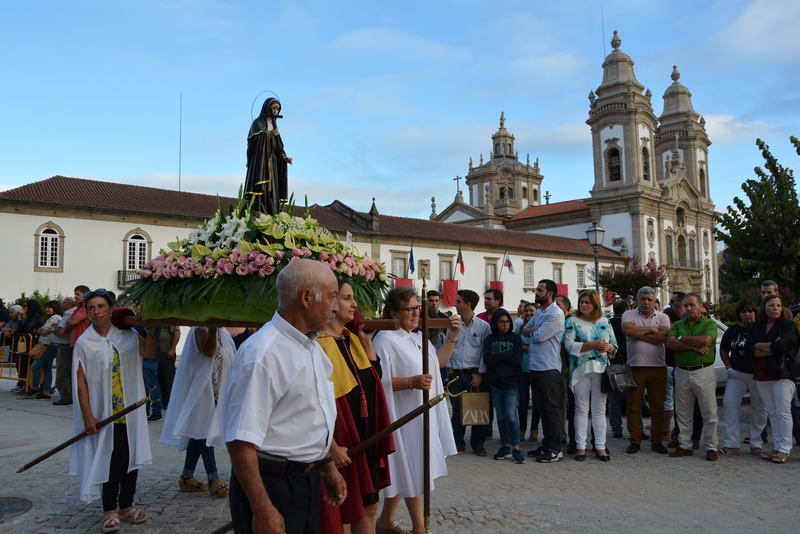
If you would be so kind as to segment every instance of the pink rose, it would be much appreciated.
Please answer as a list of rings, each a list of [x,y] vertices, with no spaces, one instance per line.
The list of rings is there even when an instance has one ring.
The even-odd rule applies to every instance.
[[[275,261],[273,257],[267,256],[265,262],[266,265],[274,265],[275,263]]]
[[[258,271],[260,267],[256,261],[251,261],[247,266],[248,272],[250,273]]]
[[[236,273],[241,276],[244,276],[250,273],[247,264],[241,264],[236,267]]]
[[[295,247],[291,249],[292,255],[298,257],[303,255],[303,251],[298,248]]]
[[[249,260],[254,260],[260,253],[258,249],[254,248],[249,251],[248,256]]]
[[[275,270],[274,266],[269,265],[267,265],[258,270],[259,276],[263,278],[268,276],[272,274]]]
[[[160,277],[160,274],[156,273],[153,273],[152,277],[153,281],[158,281]]]
[[[321,251],[319,257],[320,255],[320,260],[325,261],[327,261],[329,257],[329,256],[325,251]]]
[[[278,261],[282,260],[284,255],[283,252],[283,251],[278,250],[280,251],[276,251],[275,256],[276,257]]]
[[[182,279],[186,278],[186,271],[182,269],[180,270],[178,270],[178,277]],[[192,271],[187,271],[190,272]]]
[[[240,255],[240,253],[239,249],[234,249],[231,253],[229,257],[230,261],[235,262],[237,261]]]
[[[312,254],[311,250],[306,246],[303,246],[301,249],[304,256],[311,256]]]
[[[139,274],[140,278],[144,279],[145,278],[151,277],[153,273],[149,270],[144,269],[139,272]]]
[[[290,258],[288,263],[291,263],[300,259],[302,259],[298,256],[292,256],[294,257]]]
[[[267,258],[268,257],[263,254],[257,254],[253,259],[251,263],[255,263],[258,267],[260,267],[264,266],[267,262]]]

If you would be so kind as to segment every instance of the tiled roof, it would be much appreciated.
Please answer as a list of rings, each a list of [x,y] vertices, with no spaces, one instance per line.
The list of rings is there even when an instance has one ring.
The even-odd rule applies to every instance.
[[[570,201],[534,206],[529,207],[513,216],[510,220],[516,220],[525,219],[548,215],[572,212],[578,211],[589,210],[589,206],[585,204],[583,200],[570,200]]]
[[[57,176],[48,179],[5,191],[0,193],[0,200],[23,201],[89,208],[118,210],[157,214],[210,218],[217,209],[217,196],[179,191]],[[236,203],[236,199],[225,197],[218,197],[223,209],[227,213],[227,206]]]
[[[378,214],[379,229],[377,233],[367,228],[360,228],[333,211],[330,206],[320,206],[316,204],[310,207],[311,215],[324,226],[333,230],[348,230],[353,232],[438,241],[453,241],[464,244],[472,244],[482,246],[488,245],[513,249],[523,249],[547,252],[593,255],[593,250],[586,239],[575,239],[534,233],[500,229],[492,229],[454,224],[423,219],[409,218]],[[601,247],[599,252],[601,257],[612,258],[620,258],[619,252]],[[359,212],[360,216],[370,219],[369,214]]]

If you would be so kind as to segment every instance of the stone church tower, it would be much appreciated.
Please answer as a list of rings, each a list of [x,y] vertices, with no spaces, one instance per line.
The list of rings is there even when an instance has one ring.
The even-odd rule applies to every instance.
[[[664,110],[657,118],[651,103],[652,94],[635,77],[632,59],[620,50],[621,40],[615,31],[611,43],[613,49],[603,63],[603,79],[601,85],[589,94],[590,106],[588,123],[592,133],[594,158],[594,186],[586,203],[590,208],[592,219],[600,222],[613,241],[604,246],[625,248],[642,263],[649,261],[669,265],[669,290],[694,291],[711,301],[717,294],[716,252],[713,247],[713,204],[710,198],[708,183],[708,148],[710,144],[705,128],[705,120],[693,109],[689,90],[677,81],[681,76],[673,66],[672,82],[664,94]]]

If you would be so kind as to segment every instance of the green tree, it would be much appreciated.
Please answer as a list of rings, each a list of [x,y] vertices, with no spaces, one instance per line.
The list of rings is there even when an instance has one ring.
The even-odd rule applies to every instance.
[[[745,287],[752,287],[754,280],[773,279],[783,288],[789,289],[795,296],[800,295],[800,218],[800,207],[792,170],[781,166],[762,140],[757,139],[756,144],[762,152],[765,161],[764,168],[756,167],[754,171],[759,179],[749,179],[741,186],[750,204],[735,196],[732,206],[728,206],[726,213],[714,216],[718,224],[717,236],[726,246],[723,256],[724,263],[721,269],[721,283],[723,291],[736,295]],[[800,156],[800,141],[792,135],[790,141]]]

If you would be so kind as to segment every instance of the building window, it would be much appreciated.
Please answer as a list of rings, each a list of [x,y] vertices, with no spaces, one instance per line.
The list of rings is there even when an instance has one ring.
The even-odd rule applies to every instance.
[[[586,276],[585,265],[577,265],[577,280],[578,288],[583,288],[587,287],[586,282]]]
[[[534,287],[534,261],[530,260],[524,260],[524,286],[529,287]]]
[[[563,264],[559,263],[558,264],[554,263],[553,266],[553,281],[557,284],[562,284],[563,279],[562,274]]]
[[[688,243],[689,251],[689,266],[695,269],[696,265],[695,240],[690,238]]]
[[[649,181],[650,179],[649,153],[646,147],[642,147],[642,158],[643,162],[642,163],[643,167],[642,169],[643,175],[643,179]]]
[[[51,221],[49,221],[38,228],[35,233],[35,248],[34,271],[41,272],[63,272],[63,262],[64,234],[60,227]]]
[[[407,273],[406,265],[407,261],[405,257],[393,256],[392,261],[392,274],[399,278],[405,278]]]
[[[486,287],[489,288],[489,282],[497,280],[497,258],[485,258],[486,262],[485,267],[486,283]]]
[[[135,234],[128,239],[127,266],[127,270],[133,271],[133,270],[143,269],[147,261],[147,243],[144,237],[138,234]]]
[[[452,260],[441,260],[440,263],[440,280],[452,280]]]
[[[703,198],[707,198],[706,184],[705,173],[703,169],[700,169],[698,177],[699,181],[699,186],[700,193]]]
[[[499,143],[495,143],[495,154],[499,154],[500,152],[500,145]]]
[[[528,197],[528,192],[527,187],[523,187],[522,190],[522,197],[523,199],[527,199]]]
[[[678,252],[678,261],[680,266],[685,267],[687,258],[686,249],[686,241],[683,235],[679,235],[677,240]]]
[[[610,148],[606,155],[608,171],[609,181],[617,181],[621,180],[621,162],[620,151],[616,148]]]
[[[685,227],[685,210],[682,208],[678,208],[676,211],[676,223],[678,227]]]
[[[538,202],[539,200],[539,194],[537,189],[533,189],[533,200],[534,202]]]
[[[673,263],[673,239],[671,235],[665,235],[666,261],[667,264],[672,265]]]

